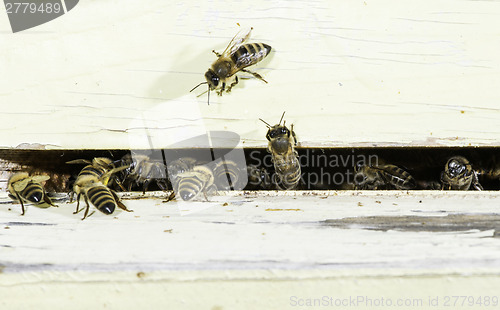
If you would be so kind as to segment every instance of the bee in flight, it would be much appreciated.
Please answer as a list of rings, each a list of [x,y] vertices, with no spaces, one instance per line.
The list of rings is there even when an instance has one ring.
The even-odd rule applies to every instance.
[[[281,126],[285,112],[284,112],[278,124],[273,126],[261,119],[266,125],[269,128],[266,137],[269,142],[268,145],[268,152],[271,153],[275,170],[275,174],[273,176],[273,181],[279,189],[291,190],[296,188],[300,182],[301,174],[301,167],[299,161],[298,154],[295,148],[297,141],[293,126],[293,124],[289,130],[285,125],[285,121]]]
[[[29,174],[25,172],[20,172],[10,176],[8,183],[9,197],[20,202],[22,210],[21,216],[25,214],[25,208],[23,202],[32,203],[41,208],[47,208],[51,206],[56,207],[46,194],[41,184],[40,183],[49,179],[51,177],[44,175],[39,175],[29,176]]]
[[[468,190],[472,187],[477,190],[484,190],[478,180],[478,176],[476,171],[472,167],[468,160],[464,157],[460,156],[452,156],[447,162],[444,170],[441,174],[442,189],[451,190]]]
[[[387,189],[406,190],[416,188],[416,181],[408,172],[399,167],[389,164],[385,165],[370,166],[364,165],[356,167],[355,176],[354,174],[355,188],[358,190],[376,190]]]
[[[251,74],[255,77],[267,83],[258,73],[245,69],[246,68],[259,62],[265,58],[271,52],[271,46],[263,43],[250,43],[242,44],[248,40],[253,27],[243,35],[237,34],[231,41],[222,54],[212,51],[218,58],[212,65],[205,74],[206,81],[199,84],[192,89],[191,92],[199,86],[204,84],[208,84],[208,94],[212,90],[220,89],[216,92],[220,97],[224,91],[230,92],[233,87],[238,84],[238,78],[235,74],[240,71]]]

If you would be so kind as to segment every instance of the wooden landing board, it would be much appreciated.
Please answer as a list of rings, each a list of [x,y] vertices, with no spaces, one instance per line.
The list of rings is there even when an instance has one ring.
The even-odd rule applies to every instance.
[[[2,270],[0,281],[0,304],[26,307],[36,303],[48,308],[54,305],[52,301],[74,304],[75,310],[87,307],[132,308],[144,303],[190,309],[246,309],[250,307],[280,309],[297,308],[298,299],[332,297],[337,299],[352,296],[364,296],[372,298],[424,300],[439,296],[442,308],[446,296],[459,295],[481,297],[498,295],[500,256],[498,192],[402,192],[398,191],[376,192],[343,191],[333,192],[297,192],[276,193],[234,192],[211,197],[209,202],[182,203],[178,202],[162,202],[163,193],[150,193],[146,199],[138,199],[143,195],[123,195],[124,203],[135,212],[107,216],[97,213],[82,222],[79,215],[73,215],[74,204],[59,203],[59,208],[41,209],[29,206],[25,216],[20,216],[20,205],[11,205],[4,194],[0,200],[0,263]],[[27,294],[31,297],[21,299],[19,294]]]
[[[285,110],[287,124],[293,123],[302,146],[470,146],[499,145],[500,62],[498,38],[500,3],[492,1],[397,1],[363,1],[351,2],[322,0],[289,2],[256,0],[249,3],[184,1],[174,4],[158,0],[121,3],[109,0],[96,1],[80,1],[75,8],[63,16],[41,26],[15,34],[11,32],[6,14],[0,14],[0,66],[2,73],[0,80],[0,127],[0,147],[66,149],[128,149],[165,148],[179,140],[218,129],[238,133],[242,146],[264,147],[266,129],[259,117],[274,125]],[[239,28],[254,27],[252,41],[270,44],[274,51],[254,69],[265,77],[269,84],[253,79],[242,80],[230,94],[218,98],[213,92],[208,107],[206,95],[197,96],[203,89],[188,93],[191,88],[204,80],[203,74],[215,59],[211,49],[222,51]]]

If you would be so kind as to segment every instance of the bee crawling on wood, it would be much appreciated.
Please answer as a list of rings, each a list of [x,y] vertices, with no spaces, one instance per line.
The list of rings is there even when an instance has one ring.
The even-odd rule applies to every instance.
[[[127,185],[127,190],[131,191],[133,185],[142,185],[143,194],[147,190],[151,182],[155,182],[160,190],[165,191],[168,189],[167,180],[167,166],[160,161],[150,158],[149,156],[137,154],[132,155],[127,153],[121,160],[122,165],[128,167],[121,172],[123,179],[123,183]]]
[[[477,190],[483,190],[483,188],[479,182],[477,172],[473,169],[471,164],[465,157],[459,156],[452,156],[447,162],[444,170],[441,174],[442,190],[469,190],[471,187]]]
[[[45,191],[40,183],[49,179],[51,177],[44,175],[39,175],[29,176],[29,174],[25,172],[20,172],[13,175],[9,178],[8,185],[9,197],[17,201],[21,204],[22,212],[21,216],[25,214],[25,208],[23,202],[32,203],[36,206],[42,208],[47,208],[51,206],[56,207],[52,202],[45,192]]]
[[[108,182],[111,175],[126,168],[126,166],[112,169],[100,177],[93,175],[85,175],[78,177],[74,185],[74,190],[77,195],[77,206],[74,214],[80,213],[79,206],[80,199],[82,195],[86,203],[86,207],[84,215],[82,219],[83,220],[87,217],[94,213],[88,214],[90,207],[89,200],[98,210],[107,215],[112,214],[117,206],[127,212],[132,212],[132,210],[127,209],[125,205],[120,200],[116,193],[114,191],[107,187]]]
[[[273,181],[279,189],[290,190],[297,188],[301,177],[301,168],[297,151],[295,149],[297,142],[296,136],[292,124],[290,130],[285,126],[285,122],[281,125],[285,113],[284,111],[279,123],[273,126],[261,119],[266,125],[269,128],[266,137],[268,141],[268,152],[271,153],[275,170],[275,174],[273,176]]]
[[[199,86],[204,84],[208,84],[208,92],[218,89],[217,93],[220,97],[224,91],[230,92],[233,87],[238,84],[238,78],[235,74],[240,71],[251,74],[255,77],[267,83],[262,76],[255,72],[245,69],[246,68],[259,62],[267,56],[271,50],[271,46],[263,43],[252,43],[242,44],[248,40],[252,28],[241,36],[239,32],[231,41],[222,54],[212,51],[218,58],[212,65],[205,74],[206,81],[199,84],[192,89],[191,92]]]
[[[205,165],[196,165],[192,169],[178,174],[176,181],[174,185],[174,191],[180,195],[183,200],[187,201],[192,200],[196,198],[202,193],[208,201],[207,194],[208,192],[216,190],[216,187],[214,183],[214,177],[212,169]]]
[[[189,157],[182,157],[168,163],[167,167],[170,181],[172,184],[176,184],[177,176],[192,169],[196,165],[197,161],[195,158]]]
[[[112,159],[104,157],[96,157],[91,161],[84,159],[80,159],[72,160],[65,163],[70,164],[87,164],[79,173],[75,182],[75,184],[83,177],[89,176],[93,176],[98,179],[100,178],[109,171],[115,168],[117,168],[116,163]],[[115,182],[120,188],[120,189],[125,190],[121,182],[117,176],[113,175],[110,179],[109,185],[111,186]],[[74,186],[70,193],[70,202],[72,202],[75,191]]]
[[[355,184],[355,189],[360,190],[380,190],[387,189],[406,190],[416,188],[416,181],[407,171],[397,166],[389,164],[385,165],[376,165],[378,166],[363,165],[357,166],[355,170],[354,180]]]

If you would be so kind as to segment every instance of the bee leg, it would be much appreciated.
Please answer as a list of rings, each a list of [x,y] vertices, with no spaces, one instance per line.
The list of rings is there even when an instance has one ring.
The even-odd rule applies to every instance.
[[[294,140],[294,144],[296,147],[297,143],[297,138],[295,133],[293,129],[293,123],[291,126],[291,130],[292,136]]]
[[[120,189],[120,190],[125,191],[126,191],[126,190],[123,185],[122,183],[116,175],[114,178],[114,179],[116,183]]]
[[[87,217],[89,209],[90,209],[90,205],[89,205],[87,196],[85,195],[84,194],[84,199],[86,203],[86,209],[84,215],[82,219],[83,220]],[[93,214],[92,212],[91,216]]]
[[[76,214],[80,212],[82,210],[79,210],[79,206],[80,198],[81,194],[78,194],[77,197],[77,203],[76,210],[72,213],[75,214]]]
[[[72,189],[68,194],[69,198],[69,202],[67,203],[72,203],[73,201],[74,196],[74,192]]]
[[[171,201],[175,199],[175,193],[173,190],[167,198],[165,199],[167,200],[161,201],[165,203]]]
[[[484,189],[483,188],[479,182],[478,177],[475,171],[473,174],[473,176],[472,185],[475,189],[480,191]]]
[[[54,203],[50,200],[49,196],[48,198],[45,192],[43,194],[43,199],[45,203],[49,204],[49,205],[54,207],[58,207],[59,206],[52,204]]]
[[[148,188],[151,181],[151,179],[146,179],[143,184],[143,195],[145,194],[145,190],[146,192]]]
[[[214,50],[211,51],[218,57],[221,57],[223,55],[221,54],[220,54]]]
[[[216,93],[220,96],[222,96],[223,91],[224,92],[226,84],[227,83],[223,82],[222,85],[221,89]]]
[[[241,69],[242,72],[245,72],[251,74],[255,77],[261,80],[266,83],[268,83],[267,81],[262,78],[262,76],[255,72],[250,71],[245,69]]]
[[[125,211],[129,212],[133,212],[133,210],[127,209],[127,208],[120,200],[117,194],[112,190],[110,190],[110,191],[114,198],[116,202],[118,207]]]
[[[159,188],[163,191],[167,191],[168,187],[166,181],[162,179],[156,179],[156,183]]]
[[[25,208],[22,200],[18,193],[16,191],[16,196],[19,201],[21,205],[22,212],[21,215],[24,215],[25,213]]]
[[[235,81],[231,83],[226,91],[226,92],[230,92],[233,87],[238,84],[238,78],[239,77],[235,76]]]

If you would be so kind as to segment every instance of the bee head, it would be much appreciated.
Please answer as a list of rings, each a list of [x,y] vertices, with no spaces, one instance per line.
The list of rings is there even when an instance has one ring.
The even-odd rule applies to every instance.
[[[467,167],[469,164],[468,160],[463,157],[457,156],[449,159],[446,165],[446,173],[452,177],[456,177],[466,173]]]
[[[267,140],[269,141],[274,140],[278,138],[282,138],[286,137],[288,139],[290,136],[290,131],[286,126],[282,126],[276,125],[269,129],[266,135]]]
[[[284,126],[275,125],[268,130],[266,137],[272,146],[273,150],[279,154],[283,154],[287,152],[292,145],[290,138],[291,134],[290,130]]]
[[[209,86],[210,90],[214,90],[218,85],[220,80],[219,76],[216,74],[214,70],[210,69],[205,73],[205,77]]]

